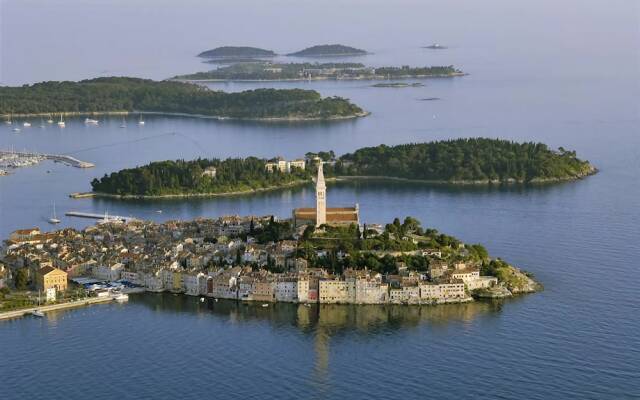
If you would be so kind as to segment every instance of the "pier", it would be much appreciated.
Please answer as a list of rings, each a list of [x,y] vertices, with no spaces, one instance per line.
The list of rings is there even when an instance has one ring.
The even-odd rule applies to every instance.
[[[11,156],[15,156],[27,158],[42,158],[50,160],[57,162],[63,163],[70,166],[80,168],[91,168],[96,166],[92,163],[79,160],[71,156],[65,155],[45,154],[33,152],[26,152],[4,151],[0,150],[0,157]]]
[[[95,219],[110,221],[119,221],[127,223],[134,221],[138,221],[138,219],[133,217],[129,217],[114,215],[102,214],[90,213],[74,211],[69,211],[65,213],[66,216]]]

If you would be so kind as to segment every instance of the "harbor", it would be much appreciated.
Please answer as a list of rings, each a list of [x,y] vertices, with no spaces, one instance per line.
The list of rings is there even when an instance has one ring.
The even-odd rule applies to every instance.
[[[95,164],[77,159],[77,158],[67,155],[48,154],[33,152],[18,152],[14,151],[0,150],[0,167],[9,168],[20,168],[35,165],[45,160],[53,160],[51,161],[62,163],[69,166],[79,168],[91,168],[95,167]]]
[[[116,215],[108,215],[107,213],[103,214],[91,213],[75,211],[69,211],[65,213],[66,216],[84,218],[95,219],[103,221],[114,222],[122,222],[126,223],[136,221],[139,219],[133,217],[129,217]]]

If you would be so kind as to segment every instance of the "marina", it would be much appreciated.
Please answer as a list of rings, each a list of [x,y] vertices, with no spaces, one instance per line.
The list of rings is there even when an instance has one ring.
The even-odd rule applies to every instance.
[[[108,215],[107,213],[103,214],[91,213],[75,211],[69,211],[64,214],[67,216],[83,218],[95,219],[106,222],[122,222],[126,223],[131,222],[139,220],[130,216],[129,217],[116,215]]]
[[[34,152],[21,152],[0,150],[0,167],[4,167],[17,168],[35,165],[45,160],[50,160],[62,163],[66,165],[78,168],[91,168],[95,167],[95,164],[77,159],[74,157],[67,155],[45,154]]]

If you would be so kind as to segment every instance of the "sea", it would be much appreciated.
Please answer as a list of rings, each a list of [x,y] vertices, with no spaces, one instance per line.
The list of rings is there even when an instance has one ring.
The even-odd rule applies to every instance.
[[[223,45],[254,45],[285,54],[314,44],[343,43],[371,51],[367,56],[316,61],[353,61],[373,65],[453,65],[469,74],[461,78],[421,80],[423,87],[377,88],[367,81],[210,83],[211,90],[238,91],[264,87],[313,89],[325,96],[344,96],[372,113],[367,117],[344,121],[301,123],[261,123],[145,115],[145,126],[138,125],[138,116],[118,117],[100,117],[98,126],[86,126],[81,118],[69,118],[64,129],[36,118],[15,118],[13,123],[32,122],[18,134],[0,124],[0,148],[69,155],[95,164],[95,168],[79,169],[47,161],[0,177],[0,238],[17,229],[39,226],[43,230],[86,227],[96,221],[64,216],[69,211],[128,216],[157,221],[236,214],[290,216],[293,208],[314,204],[314,188],[306,186],[248,196],[154,200],[71,199],[69,193],[89,191],[91,179],[156,160],[254,156],[297,158],[309,151],[332,150],[341,155],[362,147],[469,137],[485,137],[538,142],[575,151],[600,169],[597,175],[564,184],[463,187],[395,182],[345,182],[328,184],[329,206],[359,204],[363,223],[384,223],[407,216],[469,243],[481,243],[495,256],[533,273],[545,291],[507,300],[430,307],[398,306],[301,306],[283,303],[265,307],[166,294],[133,294],[127,304],[99,305],[0,322],[0,398],[97,399],[300,399],[497,399],[640,399],[640,88],[640,4],[633,0],[429,1],[223,1],[61,0],[47,2],[7,0],[0,2],[0,83],[14,86],[48,80],[77,80],[100,76],[132,76],[159,79],[212,68],[194,56],[201,51]],[[54,202],[61,225],[49,226]],[[435,42],[447,47],[439,51],[422,48]],[[277,61],[299,62],[281,55]]]

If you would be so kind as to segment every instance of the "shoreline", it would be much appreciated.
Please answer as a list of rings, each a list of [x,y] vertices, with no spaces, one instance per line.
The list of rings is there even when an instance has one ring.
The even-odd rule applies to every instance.
[[[354,119],[370,115],[371,113],[367,111],[344,116],[318,117],[274,117],[252,118],[216,116],[197,114],[157,111],[134,111],[72,111],[74,112],[65,111],[34,113],[21,113],[1,114],[0,117],[5,118],[10,117],[46,117],[62,115],[63,116],[94,116],[105,115],[109,116],[144,115],[154,115],[210,119],[222,121],[228,120],[233,121],[279,122],[301,122],[324,121],[334,121]]]
[[[451,74],[417,75],[406,75],[389,78],[381,75],[377,75],[362,77],[351,77],[345,78],[333,77],[293,78],[269,79],[222,79],[218,78],[214,79],[199,79],[177,78],[170,78],[169,81],[186,82],[196,83],[201,82],[288,82],[311,81],[374,81],[387,80],[391,81],[413,79],[426,79],[449,78],[460,77],[470,75],[467,73],[453,73]]]
[[[63,303],[26,308],[10,311],[0,312],[0,321],[5,320],[19,318],[26,316],[36,310],[46,312],[80,307],[97,304],[113,302],[114,300],[110,297],[102,297],[100,298],[91,298]]]
[[[513,180],[507,181],[489,180],[467,181],[425,180],[385,176],[346,176],[330,177],[326,178],[326,182],[345,182],[362,180],[365,181],[391,181],[413,183],[419,183],[431,185],[454,186],[461,186],[465,187],[476,186],[511,185],[525,185],[529,184],[538,185],[578,181],[595,174],[600,171],[594,167],[591,171],[582,175],[563,178],[543,179],[528,181],[523,181]],[[285,185],[243,190],[239,191],[216,193],[192,193],[176,194],[154,195],[136,195],[128,194],[122,195],[99,192],[78,192],[70,193],[68,196],[74,199],[91,198],[108,198],[124,200],[131,199],[146,200],[161,199],[203,197],[215,197],[238,196],[261,193],[300,186],[311,183],[310,179],[309,181],[296,181]]]

